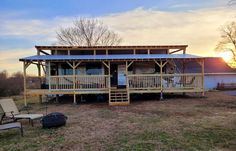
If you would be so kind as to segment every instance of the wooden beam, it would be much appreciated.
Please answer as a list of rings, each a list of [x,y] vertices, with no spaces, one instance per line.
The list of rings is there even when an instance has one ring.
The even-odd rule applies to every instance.
[[[128,104],[130,104],[130,98],[129,87],[129,83],[128,79],[129,81],[128,76],[128,61],[124,62],[126,63],[126,71],[125,69],[126,75],[126,88],[128,100]]]
[[[160,65],[155,59],[154,62],[160,67],[161,67],[161,63]]]
[[[50,55],[50,54],[42,50],[40,50],[40,52],[46,55]]]
[[[108,67],[109,65],[108,72],[108,77],[109,75],[108,79],[108,83],[109,95],[109,101],[108,99],[109,103],[110,106],[111,101],[111,81],[110,68],[110,61],[108,61]]]
[[[48,78],[49,84],[49,91],[51,91],[51,64],[49,60],[48,65],[48,74],[49,80]]]
[[[175,52],[183,51],[183,49],[180,49],[173,51],[168,54],[170,54],[177,53]]]
[[[161,59],[160,64],[160,77],[161,81],[160,82],[161,86],[160,84],[161,87],[160,100],[164,99],[163,98],[163,80],[162,82],[163,78],[163,63]]]
[[[102,62],[109,70],[110,68],[109,64],[106,64],[103,60]]]
[[[73,85],[74,95],[74,99],[73,103],[76,104],[76,100],[75,89],[76,75],[75,77],[75,68],[76,66],[74,60],[73,62],[73,67],[72,65],[73,71]],[[78,61],[77,66],[79,63]]]
[[[37,48],[37,55],[40,55],[40,50],[42,49]]]
[[[27,106],[27,102],[26,98],[27,100],[26,95],[26,90],[27,92],[26,87],[26,77],[27,79],[26,75],[27,77],[26,72],[26,62],[23,62],[23,71],[24,85],[24,105]]]
[[[32,62],[25,62],[25,68],[27,69]]]
[[[82,61],[80,61],[76,64],[75,64],[74,68],[76,68],[80,65]]]
[[[73,69],[73,65],[68,61],[65,62]]]
[[[37,66],[38,70],[38,75],[40,78],[39,77],[40,81],[39,79],[40,85],[41,86],[42,85],[42,81],[41,72],[41,68],[40,63],[39,61]],[[39,102],[42,103],[42,95],[39,95]]]
[[[128,68],[132,65],[134,61],[132,61],[128,64]]]
[[[108,49],[106,49],[106,55],[108,55]]]
[[[45,50],[66,50],[64,49],[71,50],[93,50],[91,49],[102,50],[106,49],[113,50],[119,50],[124,49],[122,50],[139,49],[141,50],[146,49],[157,49],[161,50],[166,49],[183,49],[187,47],[189,45],[158,45],[146,46],[148,45],[139,46],[135,45],[137,46],[89,46],[91,47],[85,46],[34,46],[38,49]]]
[[[201,70],[202,74],[202,96],[206,95],[205,94],[204,90],[205,92],[204,81],[204,71],[205,73],[204,68],[204,59],[202,59],[202,63],[201,68],[202,72]]]
[[[161,63],[159,63],[155,60],[153,61],[161,68],[162,68],[169,62],[167,61],[163,64],[162,60],[161,59]]]
[[[187,47],[183,48],[183,54],[186,54],[186,48]]]
[[[45,75],[46,75],[46,71],[45,66],[44,67],[42,63],[41,65],[43,70]]]
[[[93,55],[96,55],[96,50],[93,50]]]
[[[161,66],[163,67],[169,62],[167,61]]]

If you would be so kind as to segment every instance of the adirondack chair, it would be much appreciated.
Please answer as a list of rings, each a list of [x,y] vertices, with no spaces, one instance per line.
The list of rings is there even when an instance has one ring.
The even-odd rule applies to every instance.
[[[23,136],[23,128],[20,122],[16,122],[8,123],[4,124],[6,123],[3,123],[3,118],[5,114],[4,113],[0,113],[0,130],[16,129],[20,129],[21,136]]]
[[[4,112],[6,117],[13,119],[13,121],[16,121],[20,119],[28,119],[32,125],[33,127],[33,121],[39,119],[41,119],[43,116],[43,114],[29,114],[29,111],[28,114],[21,114],[18,109],[14,101],[12,100],[14,99],[0,99],[0,104]]]

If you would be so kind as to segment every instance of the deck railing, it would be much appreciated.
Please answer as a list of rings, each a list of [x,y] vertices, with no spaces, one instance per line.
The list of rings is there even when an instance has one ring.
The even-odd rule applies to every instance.
[[[128,80],[129,88],[132,89],[160,89],[161,87],[161,78],[160,74],[131,74],[133,75],[128,75]]]
[[[202,74],[196,73],[188,73],[184,74],[163,74],[163,78],[162,83],[163,89],[202,89],[203,87],[202,78]]]
[[[127,88],[136,92],[141,91],[145,92],[150,90],[154,92],[159,91],[164,91],[168,92],[172,91],[191,90],[195,90],[198,92],[203,90],[203,78],[202,74],[196,73],[187,73],[183,74],[162,74],[164,75],[156,74],[131,74],[127,75],[128,82],[126,83],[128,84]],[[50,78],[47,78],[47,84],[45,84],[45,78],[41,78],[35,77],[31,78],[27,78],[27,89],[37,89],[62,90],[108,90],[109,86],[109,75],[75,75],[77,76],[69,75],[62,75],[58,76],[50,76]],[[45,85],[43,89],[41,84],[40,87],[40,80]]]
[[[64,75],[62,76],[51,76],[50,79],[49,89],[54,90],[63,90],[80,89],[104,89],[108,88],[108,75],[75,75],[77,76],[69,75]]]
[[[162,74],[164,75],[156,74],[136,74],[128,75],[128,80],[129,88],[134,90],[138,90],[149,89],[147,90],[156,89],[164,90],[175,89],[201,89],[203,88],[203,84],[202,79],[203,81],[202,74],[196,73],[187,73],[185,74]]]

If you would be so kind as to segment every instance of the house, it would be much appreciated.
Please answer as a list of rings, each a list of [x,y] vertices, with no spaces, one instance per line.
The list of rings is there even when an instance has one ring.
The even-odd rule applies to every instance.
[[[26,104],[26,95],[47,95],[51,94],[60,95],[74,95],[74,104],[78,95],[89,94],[107,94],[109,99],[109,105],[128,105],[130,102],[130,94],[149,93],[156,93],[161,99],[164,93],[174,93],[197,92],[204,96],[204,61],[206,58],[188,54],[186,54],[187,45],[151,45],[147,46],[92,46],[88,47],[84,46],[35,46],[37,51],[37,55],[19,59],[23,62],[24,72],[24,86],[25,106]],[[38,84],[36,87],[35,82],[29,81],[30,77],[26,73],[28,67],[33,64],[38,67]],[[189,64],[194,64],[200,70],[194,71],[187,71]]]
[[[221,58],[207,58],[209,59],[205,59],[205,89],[208,90],[220,89],[220,84],[222,87],[222,89],[227,89],[227,88],[231,89],[235,89],[236,87],[236,69],[232,68]]]
[[[204,63],[204,86],[205,90],[214,90],[219,88],[219,85],[226,86],[225,88],[227,89],[227,84],[228,86],[228,88],[236,88],[236,69],[232,68],[220,57],[207,57],[209,58],[205,58]],[[201,68],[194,62],[188,62],[188,67],[186,67],[185,72],[189,73],[202,71],[201,70]]]

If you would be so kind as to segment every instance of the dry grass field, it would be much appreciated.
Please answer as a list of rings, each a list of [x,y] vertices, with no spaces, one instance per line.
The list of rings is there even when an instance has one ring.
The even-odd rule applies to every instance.
[[[68,116],[67,126],[54,129],[42,129],[39,121],[35,122],[35,126],[31,127],[27,121],[22,121],[24,128],[24,137],[21,138],[17,130],[0,131],[0,150],[13,151],[20,150],[29,151],[40,150],[44,151],[51,150],[74,150],[97,151],[101,150],[108,151],[118,150],[123,151],[150,151],[154,150],[169,151],[196,151],[198,150],[205,151],[211,150],[236,151],[236,96],[231,96],[227,95],[223,92],[208,92],[205,98],[191,97],[172,97],[162,101],[156,100],[136,101],[132,102],[130,106],[111,107],[104,103],[82,103],[78,105],[73,105],[68,103],[60,104],[52,103],[48,105],[48,112],[61,112]],[[35,113],[45,113],[44,104],[32,103],[30,105]],[[17,105],[22,106],[22,98],[16,98]]]

